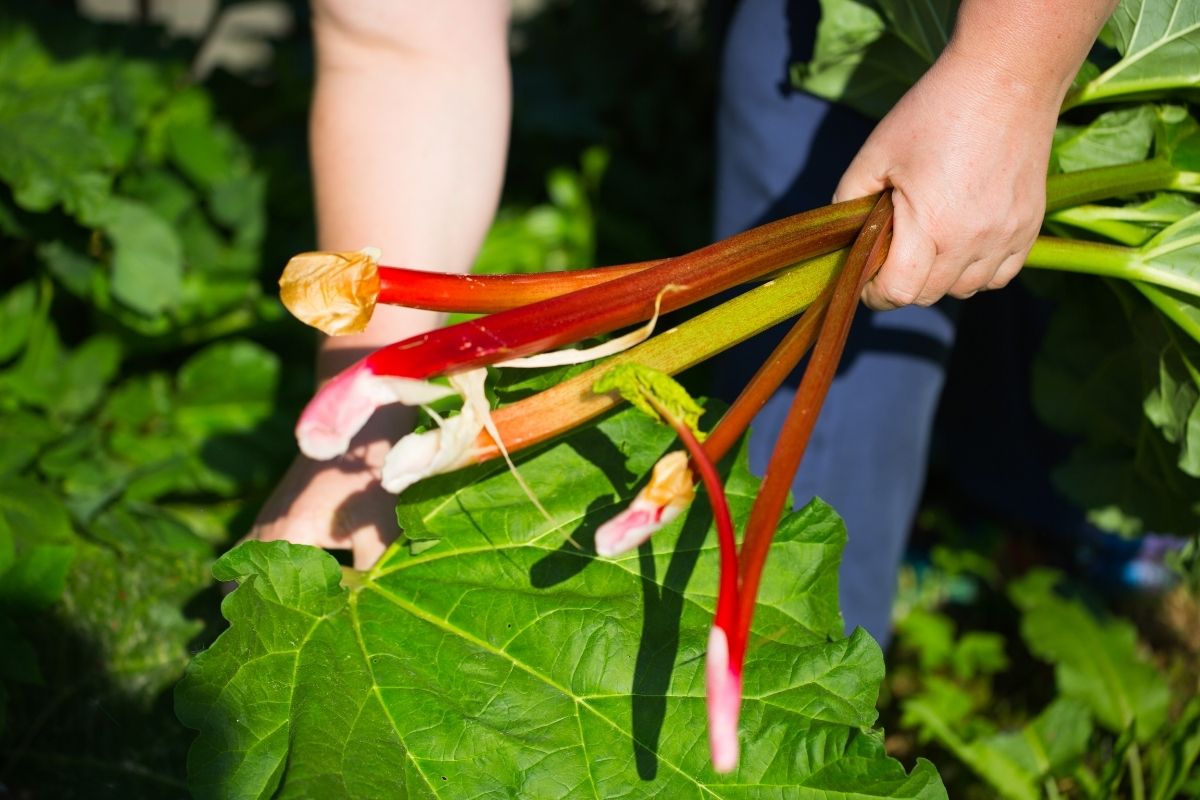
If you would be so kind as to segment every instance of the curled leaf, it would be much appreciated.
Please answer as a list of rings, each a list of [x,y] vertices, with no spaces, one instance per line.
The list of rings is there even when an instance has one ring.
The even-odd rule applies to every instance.
[[[593,390],[597,393],[615,391],[637,408],[657,420],[665,421],[654,406],[655,402],[688,428],[699,441],[704,441],[705,435],[698,427],[703,408],[678,382],[663,372],[637,364],[626,363],[615,366],[594,383]]]
[[[302,253],[290,259],[279,281],[281,301],[297,319],[332,336],[363,332],[370,320],[380,291],[378,264],[381,253],[377,248],[368,247],[356,252],[314,252]]]

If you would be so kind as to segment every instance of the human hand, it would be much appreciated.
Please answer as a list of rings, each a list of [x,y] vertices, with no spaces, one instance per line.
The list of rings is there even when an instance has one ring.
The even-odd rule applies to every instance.
[[[352,549],[355,569],[366,569],[373,565],[399,533],[394,516],[395,498],[380,487],[377,476],[355,459],[344,462],[319,462],[300,456],[294,461],[261,510],[248,538],[264,541],[282,540],[330,549]]]
[[[379,482],[382,465],[391,445],[386,436],[395,437],[396,431],[411,428],[412,409],[394,407],[381,410],[353,443],[345,455],[333,461],[317,461],[298,455],[262,508],[247,538],[265,541],[282,540],[325,548],[352,550],[354,568],[369,570],[400,533],[395,517],[396,497],[382,489]]]
[[[1050,148],[1059,106],[1058,88],[1024,84],[1003,68],[956,52],[952,46],[877,126],[843,176],[834,197],[839,202],[893,188],[894,234],[888,258],[874,279],[864,288],[863,301],[872,308],[886,310],[910,304],[931,305],[946,294],[963,299],[981,290],[1002,288],[1018,273],[1038,233],[1045,208],[1045,184]]]

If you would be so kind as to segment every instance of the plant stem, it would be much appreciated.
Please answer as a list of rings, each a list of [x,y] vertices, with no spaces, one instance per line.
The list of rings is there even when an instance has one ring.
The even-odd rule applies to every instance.
[[[719,588],[713,624],[733,635],[738,615],[738,570],[737,547],[734,527],[723,485],[714,463],[687,425],[673,415],[649,393],[644,396],[658,414],[673,428],[691,457],[690,465],[698,474],[706,490],[713,516],[719,544],[720,568]],[[729,642],[732,663],[740,663],[744,640],[731,635]]]
[[[630,275],[661,264],[663,260],[650,261],[580,270],[545,273],[495,275],[465,275],[383,266],[379,266],[380,291],[376,302],[434,311],[470,313],[494,313],[537,302]]]
[[[1144,260],[1140,250],[1100,243],[1039,236],[1025,261],[1028,267],[1090,274],[1099,276],[1120,278],[1129,281],[1140,281],[1200,296],[1200,279],[1176,270],[1160,267],[1153,262]]]
[[[1083,170],[1051,176],[1047,182],[1047,213],[1099,200],[1139,193],[1174,188],[1182,174],[1164,159],[1153,159],[1147,161]]]
[[[818,341],[784,423],[746,527],[739,559],[741,582],[738,633],[742,640],[748,639],[763,567],[795,473],[801,461],[819,412],[835,373],[863,287],[885,259],[890,239],[892,212],[890,193],[885,193],[872,210],[852,248],[836,285],[822,324]]]
[[[735,445],[757,414],[813,345],[836,285],[833,280],[788,332],[760,367],[716,425],[704,443],[705,452],[717,462]]]
[[[830,206],[770,223],[630,275],[564,295],[422,334],[377,350],[366,358],[366,366],[373,374],[418,379],[475,368],[548,350],[649,319],[658,309],[664,314],[733,286],[766,275],[801,260],[837,250],[851,241],[875,199],[864,198]]]
[[[1060,800],[1061,796],[1060,792],[1059,792],[1056,779],[1052,776],[1047,776],[1044,781],[1044,787],[1046,795],[1049,800]]]
[[[1131,744],[1127,752],[1126,759],[1130,776],[1130,784],[1132,800],[1145,800],[1144,779],[1139,746],[1136,741]]]

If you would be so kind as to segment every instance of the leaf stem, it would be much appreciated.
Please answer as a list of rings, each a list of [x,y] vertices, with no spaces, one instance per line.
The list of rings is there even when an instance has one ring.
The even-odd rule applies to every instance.
[[[864,198],[828,206],[764,225],[635,273],[567,294],[421,334],[379,349],[364,360],[372,374],[420,379],[471,369],[551,349],[646,320],[654,314],[661,294],[661,313],[667,313],[744,282],[758,278],[805,259],[835,251],[852,241],[875,198]]]
[[[738,441],[753,419],[813,345],[836,285],[836,281],[830,281],[826,288],[788,332],[756,372],[716,425],[704,443],[705,450],[714,461],[719,461]]]
[[[1047,182],[1047,213],[1070,207],[1109,198],[1172,188],[1182,179],[1179,171],[1164,159],[1154,159],[1146,161],[1083,170],[1051,176]]]
[[[1136,741],[1131,744],[1126,754],[1127,765],[1129,770],[1131,794],[1132,800],[1145,800],[1145,794],[1144,779],[1139,746]]]
[[[1142,259],[1141,252],[1137,249],[1101,243],[1050,237],[1038,237],[1026,260],[1026,267],[1083,273],[1132,281],[1140,281],[1200,296],[1200,279],[1177,270],[1163,268]]]
[[[686,424],[672,413],[652,395],[647,392],[646,399],[660,416],[673,428],[691,457],[691,467],[696,470],[706,490],[713,515],[718,539],[720,558],[720,582],[714,620],[715,625],[733,634],[738,616],[738,563],[735,531],[723,485],[714,462]],[[744,648],[739,637],[730,635],[731,663],[739,663]]]
[[[544,441],[615,407],[622,400],[617,393],[595,394],[590,387],[607,371],[620,363],[635,363],[670,374],[676,374],[797,314],[818,298],[835,275],[844,258],[842,251],[810,260],[780,274],[773,280],[746,292],[542,392],[493,411],[493,417],[510,452]],[[482,436],[475,444],[476,458],[481,461],[499,455],[489,437]]]

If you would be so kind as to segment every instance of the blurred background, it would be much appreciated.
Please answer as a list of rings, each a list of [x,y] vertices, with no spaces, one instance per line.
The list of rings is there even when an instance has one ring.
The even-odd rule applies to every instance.
[[[173,717],[171,689],[192,655],[220,632],[219,595],[207,569],[241,535],[295,450],[290,428],[312,385],[313,337],[282,312],[273,285],[288,257],[313,246],[305,116],[313,71],[307,3],[279,0],[41,0],[0,10],[0,615],[0,798],[186,797],[184,763],[191,736]],[[512,33],[515,111],[511,154],[501,211],[478,261],[482,271],[530,271],[626,262],[682,252],[709,242],[714,82],[723,9],[697,0],[516,0]],[[938,763],[954,797],[994,796],[965,746],[1036,722],[1055,697],[1054,658],[1039,647],[1033,617],[1058,614],[1075,626],[1093,624],[1096,637],[1164,693],[1176,718],[1193,694],[1200,635],[1194,553],[1172,554],[1176,567],[1125,540],[1053,538],[982,510],[935,472],[906,567],[882,708],[891,752],[909,763],[921,755]],[[1102,722],[1081,732],[1099,762],[1127,751]],[[1058,573],[1012,582],[1034,566],[1056,568],[1072,591],[1059,607],[1046,592]],[[1200,748],[1195,704],[1179,745]]]

